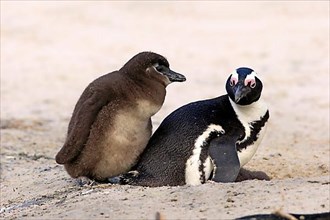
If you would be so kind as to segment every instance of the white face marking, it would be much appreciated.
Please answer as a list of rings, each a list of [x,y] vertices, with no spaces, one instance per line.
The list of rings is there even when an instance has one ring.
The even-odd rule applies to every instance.
[[[251,72],[251,74],[247,75],[245,79],[244,84],[246,87],[249,83],[250,85],[250,87],[253,88],[256,86],[256,81],[255,76],[256,78],[256,72],[252,71],[254,72]]]
[[[208,127],[196,140],[194,145],[194,149],[191,156],[190,157],[186,162],[185,177],[186,184],[193,185],[198,185],[202,183],[201,178],[202,174],[199,169],[201,164],[200,156],[202,148],[204,142],[209,136],[211,132],[219,132],[224,133],[224,132],[223,128],[219,125],[212,124],[208,126]],[[203,164],[206,164],[206,166],[211,166],[208,160]],[[210,167],[206,169],[210,170]],[[210,175],[209,173],[208,176]]]
[[[245,136],[243,140],[237,143],[239,143],[244,142],[251,134],[251,129],[250,124],[253,122],[258,120],[265,115],[268,109],[265,103],[260,98],[258,101],[251,104],[242,106],[243,105],[238,105],[235,103],[229,98],[231,104],[239,120],[242,124],[244,126],[245,132]],[[247,163],[252,157],[256,151],[259,145],[264,133],[266,126],[266,124],[262,129],[259,134],[259,137],[256,142],[252,145],[243,150],[239,153],[238,154],[241,166],[241,167]]]

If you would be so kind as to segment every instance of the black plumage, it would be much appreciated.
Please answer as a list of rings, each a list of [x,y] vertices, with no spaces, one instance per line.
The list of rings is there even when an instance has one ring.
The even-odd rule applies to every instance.
[[[122,177],[122,182],[134,185],[153,186],[193,184],[192,185],[203,183],[210,178],[215,181],[224,181],[222,182],[234,181],[238,174],[241,165],[239,161],[237,147],[241,150],[255,144],[269,117],[267,107],[261,103],[260,98],[262,87],[262,83],[255,75],[254,70],[247,68],[238,68],[233,75],[232,73],[229,77],[226,84],[227,94],[216,98],[194,102],[181,107],[166,117],[151,138],[145,150],[141,155],[137,164],[133,169],[135,175],[127,174]],[[254,110],[256,106],[258,107],[254,118],[249,121],[242,121],[242,119],[250,120],[244,114]],[[209,172],[207,167],[209,157],[211,165]],[[195,177],[190,179],[189,175],[198,175]],[[198,157],[198,161],[194,157]],[[192,172],[189,171],[190,167]]]

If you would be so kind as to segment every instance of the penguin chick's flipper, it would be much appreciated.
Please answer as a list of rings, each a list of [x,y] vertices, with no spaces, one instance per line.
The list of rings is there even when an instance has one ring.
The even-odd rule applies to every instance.
[[[60,164],[65,164],[69,162],[79,155],[86,143],[89,135],[91,127],[97,116],[99,111],[105,106],[108,101],[105,97],[97,93],[101,92],[103,91],[96,91],[89,87],[88,86],[75,107],[74,114],[71,119],[67,136],[66,142],[56,156],[56,162]]]
[[[240,163],[237,152],[236,147],[236,138],[222,136],[214,139],[210,142],[209,153],[210,156],[213,161],[214,165],[213,176],[212,180],[216,182],[234,182],[239,174],[240,168]]]

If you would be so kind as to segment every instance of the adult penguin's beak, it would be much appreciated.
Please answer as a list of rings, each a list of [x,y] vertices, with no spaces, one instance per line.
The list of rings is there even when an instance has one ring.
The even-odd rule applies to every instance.
[[[237,103],[243,98],[250,92],[250,88],[243,85],[238,85],[238,86],[234,94],[235,103]]]

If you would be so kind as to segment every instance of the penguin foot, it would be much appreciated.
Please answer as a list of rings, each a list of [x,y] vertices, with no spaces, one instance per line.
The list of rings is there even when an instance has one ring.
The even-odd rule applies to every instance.
[[[138,177],[139,173],[138,171],[129,171],[128,173],[114,177],[112,177],[108,178],[108,182],[112,184],[118,184],[123,185],[130,184],[134,178]]]
[[[252,179],[261,180],[267,180],[267,181],[271,180],[271,177],[266,174],[265,172],[261,171],[252,171],[244,168],[244,167],[242,168],[241,168],[237,178],[236,178],[235,182],[241,182],[247,180],[254,180]]]
[[[108,183],[113,184],[121,184],[121,182],[122,176],[120,175],[121,176],[110,177],[106,180],[108,180]]]
[[[76,183],[81,187],[88,186],[93,186],[97,184],[95,181],[90,179],[90,178],[82,176],[83,177],[79,177],[76,179]]]

